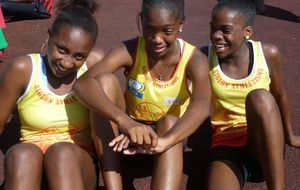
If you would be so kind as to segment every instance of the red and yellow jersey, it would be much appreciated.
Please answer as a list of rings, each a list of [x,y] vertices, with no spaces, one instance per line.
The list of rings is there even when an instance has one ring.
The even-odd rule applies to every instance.
[[[89,110],[82,105],[78,100],[76,96],[72,91],[64,95],[58,95],[52,92],[48,87],[48,83],[46,73],[46,66],[39,54],[30,54],[32,62],[32,71],[30,81],[24,94],[19,99],[17,103],[21,126],[21,142],[28,142],[36,144],[45,152],[48,147],[54,143],[59,142],[72,142],[84,147],[88,146],[92,143],[89,118]],[[78,76],[87,70],[85,63],[78,72]]]
[[[247,144],[247,127],[245,111],[245,100],[248,93],[253,90],[258,88],[269,90],[270,80],[268,67],[264,56],[261,43],[249,40],[253,47],[253,67],[251,73],[246,78],[240,79],[233,79],[225,75],[222,71],[213,47],[211,45],[209,49],[210,73],[210,77],[212,90],[212,109],[211,122],[214,133],[212,141],[212,148],[218,145],[235,146],[243,146]]]
[[[187,64],[194,51],[195,47],[181,39],[178,39],[181,49],[181,57],[177,66],[171,78],[167,81],[161,81],[153,77],[150,72],[149,58],[145,46],[145,41],[143,37],[139,37],[137,46],[136,55],[133,67],[132,67],[127,76],[126,84],[125,99],[127,104],[127,108],[131,117],[136,120],[145,121],[158,121],[163,115],[170,114],[179,117],[183,115],[189,103],[190,93],[187,82],[186,69]]]

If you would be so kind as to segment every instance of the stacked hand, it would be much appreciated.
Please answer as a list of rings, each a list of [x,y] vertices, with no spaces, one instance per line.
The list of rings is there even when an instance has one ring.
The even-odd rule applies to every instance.
[[[128,128],[121,134],[112,140],[109,144],[110,147],[113,147],[113,150],[119,152],[123,151],[124,154],[153,154],[160,153],[164,151],[168,148],[166,140],[163,138],[158,138],[157,134],[154,131],[150,126],[142,124],[135,122],[137,123],[133,126]],[[129,144],[134,146],[129,148]]]

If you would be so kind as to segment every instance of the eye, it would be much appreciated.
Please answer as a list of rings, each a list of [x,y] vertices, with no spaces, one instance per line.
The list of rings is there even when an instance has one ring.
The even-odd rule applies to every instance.
[[[166,35],[170,35],[173,34],[173,30],[174,32],[173,28],[166,28],[165,30],[164,28],[164,32]]]
[[[231,34],[235,31],[234,30],[233,28],[225,27],[223,28],[221,28],[222,33],[227,34]]]
[[[75,54],[74,57],[77,61],[82,61],[88,57],[85,55],[79,54]]]
[[[62,54],[67,54],[68,52],[66,48],[59,46],[57,46],[58,52]]]

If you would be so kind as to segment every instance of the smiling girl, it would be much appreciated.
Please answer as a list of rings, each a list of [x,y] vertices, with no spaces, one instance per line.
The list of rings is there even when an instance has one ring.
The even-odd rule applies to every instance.
[[[48,50],[46,54],[35,53],[15,58],[11,63],[7,64],[0,78],[0,104],[1,108],[0,119],[1,132],[12,109],[17,105],[21,126],[21,135],[20,142],[9,149],[5,155],[5,189],[28,189],[32,190],[45,189],[65,190],[78,189],[93,190],[98,185],[96,166],[94,162],[94,149],[89,119],[89,110],[80,103],[72,90],[72,86],[79,76],[87,70],[94,63],[102,59],[101,50],[96,53],[91,53],[98,33],[97,24],[92,14],[97,6],[93,0],[80,1],[65,0],[57,2],[58,13],[49,31]],[[47,187],[42,187],[42,184],[47,184]]]
[[[183,29],[184,19],[184,0],[143,0],[140,16],[142,35],[125,41],[111,50],[109,54],[76,82],[74,90],[84,103],[102,117],[98,118],[103,121],[103,126],[97,127],[99,138],[96,144],[102,167],[103,178],[107,189],[122,189],[120,171],[119,152],[127,148],[129,143],[137,149],[128,152],[132,154],[139,153],[154,154],[155,161],[151,185],[151,189],[160,190],[176,190],[180,188],[183,164],[182,141],[188,136],[193,133],[208,116],[210,105],[210,93],[207,58],[195,47],[178,36]],[[125,68],[126,88],[124,96],[116,76],[111,74],[121,68]]]

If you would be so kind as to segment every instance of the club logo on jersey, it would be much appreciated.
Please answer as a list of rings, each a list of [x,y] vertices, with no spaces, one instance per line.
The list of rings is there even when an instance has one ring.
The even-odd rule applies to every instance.
[[[156,121],[160,119],[164,114],[163,108],[158,105],[148,102],[143,102],[139,104],[135,107],[135,112],[136,118],[143,120],[150,121]]]
[[[145,87],[144,83],[142,83],[136,80],[130,79],[128,81],[127,87],[130,92],[137,97],[141,99],[141,97],[142,99],[144,94],[141,92],[144,91]]]

